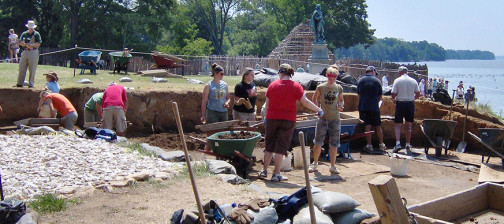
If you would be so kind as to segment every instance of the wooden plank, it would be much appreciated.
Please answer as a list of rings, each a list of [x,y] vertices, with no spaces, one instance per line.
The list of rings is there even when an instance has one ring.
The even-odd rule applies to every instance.
[[[453,224],[450,222],[448,222],[424,216],[414,213],[411,214],[415,215],[415,219],[418,223],[419,224]]]
[[[425,216],[445,221],[449,221],[487,209],[488,205],[488,199],[487,194],[488,188],[488,184],[482,184],[464,191],[458,192],[450,195],[426,202],[408,207],[409,211]]]
[[[218,122],[209,124],[199,125],[195,125],[196,129],[199,129],[203,131],[207,131],[221,129],[229,128],[230,127],[236,125],[241,121],[237,120],[230,120],[232,121]]]
[[[31,118],[28,125],[43,124],[60,124],[61,122],[61,118]]]
[[[491,164],[485,163],[481,163],[479,175],[478,180],[479,183],[489,182],[496,183],[504,183],[504,170],[502,166],[502,165]]]
[[[488,204],[490,209],[501,210],[499,211],[504,211],[504,185],[492,183],[489,183],[488,188]]]
[[[385,224],[404,223],[409,223],[407,212],[405,207],[402,202],[395,180],[391,176],[387,175],[380,175],[369,182],[368,185],[372,193],[373,199],[377,208],[378,214],[381,218],[381,223]]]

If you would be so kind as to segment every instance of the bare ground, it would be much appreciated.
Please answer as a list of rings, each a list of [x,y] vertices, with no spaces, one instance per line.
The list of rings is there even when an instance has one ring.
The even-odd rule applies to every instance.
[[[134,187],[119,189],[109,192],[98,190],[86,196],[82,196],[80,204],[71,205],[66,211],[42,216],[41,223],[167,223],[175,210],[182,209],[194,209],[195,204],[191,185],[188,177],[180,177],[159,183],[149,182],[140,183]],[[353,153],[354,160],[338,159],[338,166],[341,175],[329,175],[329,162],[322,162],[317,172],[310,174],[311,184],[325,190],[341,192],[349,195],[355,199],[361,204],[360,208],[376,213],[376,208],[367,184],[371,180],[381,174],[389,175],[390,160],[388,156]],[[408,200],[408,206],[445,196],[477,185],[478,173],[460,170],[452,167],[436,165],[414,160],[410,162],[407,177],[395,178],[401,195]],[[246,186],[239,186],[223,183],[214,176],[197,178],[197,184],[200,196],[203,202],[214,198],[219,204],[246,202],[249,198],[267,197],[266,192],[285,194],[291,194],[305,185],[303,170],[294,170],[284,173],[290,180],[280,183],[258,179],[256,174],[262,167],[260,161],[252,167],[249,178],[253,184],[261,187],[261,192],[253,190]],[[449,152],[449,159],[478,163],[482,157],[476,154],[457,154]],[[193,150],[189,153],[198,160],[212,157]],[[263,151],[262,144],[258,144],[253,154],[262,160]],[[155,137],[157,142],[163,138],[174,134],[160,134]],[[135,140],[150,142],[149,137],[139,137]],[[500,159],[492,158],[489,163],[500,164]],[[417,153],[424,149],[415,149]],[[272,174],[272,165],[268,172]]]

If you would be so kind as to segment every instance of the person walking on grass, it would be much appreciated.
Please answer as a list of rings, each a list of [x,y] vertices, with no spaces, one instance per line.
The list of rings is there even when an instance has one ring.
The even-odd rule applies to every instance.
[[[211,67],[213,80],[209,81],[205,86],[203,92],[201,108],[202,115],[200,119],[203,124],[207,124],[226,121],[228,120],[228,111],[230,100],[227,82],[222,81],[224,75],[224,71],[223,67],[214,63]]]
[[[251,121],[256,121],[255,114],[255,107],[257,96],[257,90],[255,84],[253,83],[254,77],[254,69],[247,67],[242,75],[242,81],[235,86],[234,95],[233,118],[234,120]]]
[[[16,87],[23,87],[26,75],[27,69],[29,69],[29,88],[33,88],[34,86],[36,70],[39,59],[39,54],[38,49],[42,43],[42,40],[40,34],[34,30],[37,26],[33,20],[29,20],[25,26],[29,29],[22,33],[19,40],[19,45],[25,48],[21,54],[21,58],[19,62],[19,72]]]
[[[10,61],[11,63],[16,62],[18,62],[19,41],[17,33],[16,35],[14,29],[10,29],[9,32],[8,40],[9,42],[9,47],[8,47],[10,55]]]
[[[295,127],[297,110],[296,105],[298,101],[304,106],[313,111],[316,111],[321,118],[324,114],[323,110],[314,104],[307,98],[301,85],[291,79],[294,74],[294,69],[288,64],[281,64],[278,73],[280,79],[273,82],[269,85],[266,94],[266,112],[265,137],[266,149],[265,149],[263,169],[259,174],[259,178],[263,179],[267,178],[267,169],[275,153],[274,164],[274,169],[271,181],[283,181],[288,179],[280,174],[280,167],[283,160],[283,156],[287,154]]]
[[[402,149],[400,141],[401,128],[404,118],[405,122],[405,129],[406,145],[405,147],[408,154],[411,154],[411,144],[410,146],[412,132],[412,128],[414,120],[415,105],[414,101],[419,98],[420,92],[419,88],[416,81],[412,78],[408,76],[408,69],[404,66],[400,66],[398,69],[398,77],[394,82],[392,90],[392,99],[396,106],[395,111],[395,131],[396,145],[394,148],[393,153],[397,152]]]
[[[357,92],[359,96],[358,108],[359,114],[359,119],[363,120],[365,127],[365,131],[367,132],[371,130],[371,126],[375,128],[375,132],[379,142],[379,150],[383,151],[387,149],[383,141],[383,134],[381,126],[381,120],[380,107],[379,103],[382,99],[382,87],[379,80],[376,76],[378,75],[376,70],[374,66],[368,66],[366,69],[366,74],[358,81],[357,88]],[[372,136],[367,134],[366,139],[367,143],[363,150],[364,152],[371,153],[375,151],[372,145]]]
[[[335,164],[339,146],[340,146],[340,138],[341,128],[340,111],[343,111],[344,107],[343,88],[338,84],[335,83],[339,73],[337,65],[331,65],[327,70],[326,75],[328,82],[318,85],[312,99],[315,105],[320,105],[323,111],[323,116],[318,119],[315,130],[315,135],[313,153],[314,161],[308,170],[311,172],[317,171],[318,162],[327,132],[329,133],[329,145],[330,149],[329,152],[331,165],[329,171],[331,173],[338,174],[340,173]]]

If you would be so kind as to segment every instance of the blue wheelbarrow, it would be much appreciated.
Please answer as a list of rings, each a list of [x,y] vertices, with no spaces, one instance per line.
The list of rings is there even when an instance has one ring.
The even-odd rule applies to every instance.
[[[96,69],[99,67],[100,59],[102,52],[98,51],[84,51],[78,54],[79,59],[75,59],[79,65],[77,66],[82,69],[81,70],[80,74],[84,74],[85,70],[89,69],[92,74],[96,75]]]

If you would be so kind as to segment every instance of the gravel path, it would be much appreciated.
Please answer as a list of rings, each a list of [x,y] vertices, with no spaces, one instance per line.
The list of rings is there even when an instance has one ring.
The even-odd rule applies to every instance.
[[[172,172],[177,164],[164,161],[158,158],[142,156],[135,152],[127,152],[127,149],[112,143],[98,140],[91,140],[61,135],[30,136],[26,135],[0,135],[0,170],[5,198],[31,199],[35,196],[45,193],[57,193],[65,189],[79,189],[102,184],[106,182],[121,179],[130,174],[147,171],[153,174],[160,172]]]

